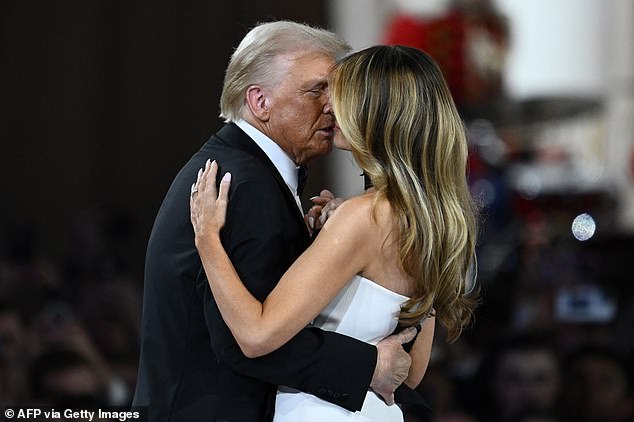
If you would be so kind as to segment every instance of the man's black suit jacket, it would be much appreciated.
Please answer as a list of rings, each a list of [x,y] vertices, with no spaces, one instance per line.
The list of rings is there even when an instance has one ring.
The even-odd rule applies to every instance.
[[[151,421],[228,421],[243,422],[272,420],[277,385],[286,385],[317,396],[351,410],[360,410],[375,367],[377,355],[375,347],[342,335],[307,327],[280,349],[266,356],[254,359],[245,358],[222,319],[210,291],[195,245],[189,210],[190,187],[207,159],[216,159],[220,166],[219,177],[227,171],[232,173],[228,218],[222,234],[223,243],[238,273],[253,295],[263,301],[285,271],[309,244],[309,236],[297,205],[286,184],[264,152],[236,124],[227,124],[206,142],[176,176],[158,213],[149,241],[146,258],[141,353],[138,378],[133,406],[147,406]]]

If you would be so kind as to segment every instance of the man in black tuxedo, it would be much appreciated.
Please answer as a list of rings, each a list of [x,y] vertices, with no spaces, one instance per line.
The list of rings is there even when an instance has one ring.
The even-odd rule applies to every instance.
[[[370,387],[388,399],[407,373],[410,358],[401,347],[402,338],[392,336],[375,346],[338,334],[307,327],[279,350],[261,358],[249,359],[244,356],[221,317],[210,290],[195,246],[189,213],[190,188],[207,159],[217,160],[222,173],[229,171],[233,175],[227,221],[222,234],[223,243],[240,277],[257,299],[263,301],[286,270],[308,245],[310,240],[299,201],[297,169],[311,159],[331,151],[335,123],[329,99],[327,78],[336,57],[348,51],[345,43],[332,33],[292,22],[273,22],[257,26],[247,34],[232,56],[226,73],[221,102],[222,117],[228,123],[207,141],[177,175],[159,211],[150,237],[146,258],[141,355],[137,385],[133,406],[148,406],[149,421],[270,421],[273,415],[277,385],[284,385],[315,395],[350,410],[359,410]]]

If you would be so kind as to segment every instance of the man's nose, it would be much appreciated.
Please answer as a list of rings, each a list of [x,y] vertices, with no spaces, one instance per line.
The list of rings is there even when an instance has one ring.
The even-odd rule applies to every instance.
[[[333,110],[331,102],[329,96],[328,98],[325,104],[324,103],[323,112],[325,114],[333,114]]]
[[[328,85],[325,89],[325,96],[326,102],[322,111],[326,114],[333,114],[333,110],[331,100],[331,98],[329,86]]]

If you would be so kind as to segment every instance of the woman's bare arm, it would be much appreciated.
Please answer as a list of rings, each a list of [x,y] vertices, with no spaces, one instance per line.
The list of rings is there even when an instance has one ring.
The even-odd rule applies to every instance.
[[[424,320],[421,331],[418,335],[410,352],[410,354],[412,361],[408,376],[404,382],[408,386],[414,389],[420,384],[427,369],[431,356],[431,352],[435,329],[435,317],[432,316]]]
[[[364,268],[368,258],[366,238],[371,221],[363,206],[359,207],[358,200],[342,204],[337,213],[330,218],[313,243],[289,269],[263,303],[254,298],[239,278],[221,243],[219,232],[223,225],[227,207],[230,178],[224,177],[217,195],[215,186],[217,164],[207,164],[197,183],[198,193],[192,195],[191,204],[192,221],[196,235],[196,244],[212,291],[224,319],[246,356],[255,357],[267,354],[283,345],[310,322],[336,295],[352,277]]]

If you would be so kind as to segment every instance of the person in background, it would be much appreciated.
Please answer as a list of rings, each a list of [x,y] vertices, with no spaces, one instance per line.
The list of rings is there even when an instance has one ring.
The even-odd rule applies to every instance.
[[[540,415],[554,415],[560,388],[560,369],[557,349],[549,334],[541,333],[527,333],[504,338],[487,353],[474,379],[473,403],[474,411],[480,422],[513,422],[527,414]]]
[[[563,373],[561,397],[562,422],[621,422],[634,420],[634,400],[631,387],[631,369],[623,358],[614,350],[607,346],[601,345],[585,345],[579,347],[570,353],[563,362]]]
[[[102,407],[108,405],[108,382],[102,371],[93,361],[79,350],[63,347],[51,347],[35,359],[31,367],[30,384],[32,395],[32,399],[41,405],[64,408],[81,408]]]

